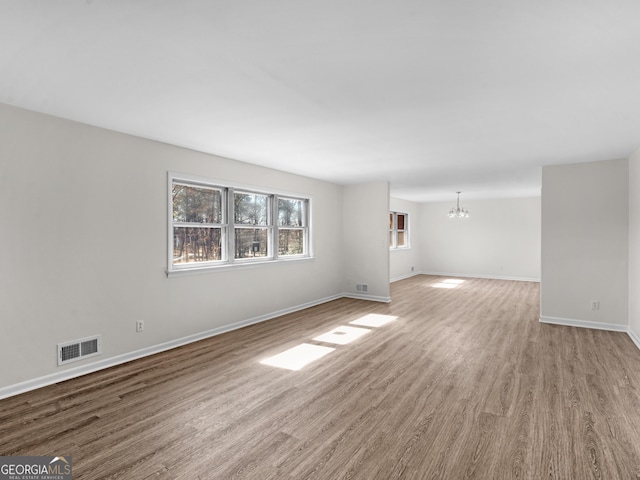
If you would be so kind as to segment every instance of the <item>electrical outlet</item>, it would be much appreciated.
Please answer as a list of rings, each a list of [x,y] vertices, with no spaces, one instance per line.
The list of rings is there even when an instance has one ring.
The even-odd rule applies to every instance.
[[[593,311],[599,310],[600,306],[600,304],[599,300],[592,300],[591,303],[591,310],[595,310]]]
[[[136,332],[140,332],[144,331],[144,320],[137,320],[136,323]]]

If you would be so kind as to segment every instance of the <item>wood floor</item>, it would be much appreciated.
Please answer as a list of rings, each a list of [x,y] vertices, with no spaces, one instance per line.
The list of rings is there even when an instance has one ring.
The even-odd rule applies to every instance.
[[[0,401],[0,455],[73,455],[74,479],[452,479],[640,479],[640,354],[626,334],[539,324],[539,284],[467,278],[454,288],[434,288],[446,277],[418,276],[392,284],[392,304],[342,299],[84,377]],[[329,345],[312,338],[372,313],[399,317],[346,345]],[[330,346],[336,350],[297,371],[263,365],[260,361],[302,343]]]

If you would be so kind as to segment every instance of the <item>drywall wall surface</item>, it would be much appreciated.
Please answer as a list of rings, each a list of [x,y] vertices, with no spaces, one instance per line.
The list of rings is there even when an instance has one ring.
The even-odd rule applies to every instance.
[[[626,325],[628,321],[628,257],[629,229],[628,160],[619,160],[544,167],[542,177],[542,255],[541,316],[552,320],[556,318],[612,325]],[[600,302],[597,310],[592,308],[592,301]]]
[[[389,185],[386,181],[366,184],[344,186],[343,191],[343,241],[345,292],[354,295],[384,301],[388,301],[390,297],[389,274],[388,216],[389,212]],[[357,289],[357,284],[369,286],[366,293]]]
[[[437,202],[420,204],[418,212],[418,228],[420,243],[421,270],[425,273],[440,273],[445,274],[536,281],[540,280],[540,197],[501,199],[473,200],[467,201],[462,194],[460,204],[470,212],[469,218],[448,218],[448,211],[457,204],[455,194],[450,202]]]
[[[412,276],[419,273],[420,269],[419,263],[420,259],[419,257],[420,241],[418,226],[418,204],[410,201],[390,197],[390,210],[393,211],[408,214],[409,228],[409,248],[399,248],[390,250],[390,279],[393,281]]]
[[[640,341],[640,297],[637,292],[640,292],[640,148],[631,155],[629,162],[629,327],[633,336]]]
[[[102,360],[321,300],[341,294],[344,281],[342,247],[342,187],[332,184],[150,141],[0,104],[0,220],[2,227],[0,255],[0,317],[1,321],[0,350],[0,388],[98,360]],[[314,259],[277,263],[239,269],[173,277],[166,276],[168,249],[168,198],[167,175],[170,171],[311,196],[312,202]],[[103,355],[62,367],[57,367],[56,344],[101,334]],[[136,333],[135,320],[145,321],[145,332]]]

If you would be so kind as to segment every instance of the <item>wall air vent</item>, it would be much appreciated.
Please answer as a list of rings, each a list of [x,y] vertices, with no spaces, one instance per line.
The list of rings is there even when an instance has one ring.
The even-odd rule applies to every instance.
[[[93,336],[69,342],[61,343],[57,345],[57,361],[59,366],[93,356],[101,354],[101,340],[100,336]]]
[[[366,293],[368,292],[368,284],[357,284],[356,286],[357,292]]]

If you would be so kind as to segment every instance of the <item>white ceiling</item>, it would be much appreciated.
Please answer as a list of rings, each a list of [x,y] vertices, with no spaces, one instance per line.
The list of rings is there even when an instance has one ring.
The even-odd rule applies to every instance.
[[[542,165],[627,158],[640,144],[640,0],[321,0],[162,0],[0,0],[0,102],[14,105],[189,148],[343,184],[389,180],[394,196],[416,201],[454,200],[456,189],[469,198],[539,195]]]

